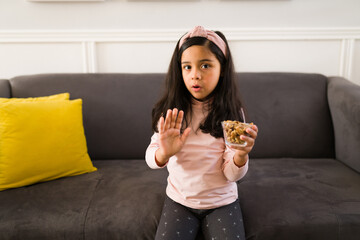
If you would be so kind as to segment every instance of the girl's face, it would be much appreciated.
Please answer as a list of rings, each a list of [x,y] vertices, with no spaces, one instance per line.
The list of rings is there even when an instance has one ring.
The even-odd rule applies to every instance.
[[[205,99],[214,90],[218,83],[221,72],[221,64],[213,53],[206,47],[197,45],[193,45],[185,50],[182,54],[181,59],[181,64],[183,79],[186,87],[193,97],[200,100]]]

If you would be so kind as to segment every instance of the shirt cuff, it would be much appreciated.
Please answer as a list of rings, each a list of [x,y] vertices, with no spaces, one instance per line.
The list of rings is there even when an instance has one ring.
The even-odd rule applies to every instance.
[[[228,180],[234,182],[239,180],[245,176],[248,170],[248,168],[249,158],[248,160],[244,166],[240,167],[238,167],[235,163],[233,159],[232,159],[228,162],[228,165],[225,169],[225,174]]]
[[[156,162],[155,158],[155,154],[158,149],[159,148],[154,148],[152,149],[147,151],[146,154],[146,161],[149,167],[153,169],[159,169],[163,168],[167,166],[167,162],[165,165],[161,166],[159,166]]]

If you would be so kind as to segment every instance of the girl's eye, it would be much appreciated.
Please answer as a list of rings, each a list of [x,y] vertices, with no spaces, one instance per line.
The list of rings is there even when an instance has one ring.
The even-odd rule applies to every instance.
[[[183,68],[186,70],[190,70],[192,68],[188,65],[185,65]]]
[[[203,63],[202,68],[206,69],[210,67],[208,64],[204,64]]]

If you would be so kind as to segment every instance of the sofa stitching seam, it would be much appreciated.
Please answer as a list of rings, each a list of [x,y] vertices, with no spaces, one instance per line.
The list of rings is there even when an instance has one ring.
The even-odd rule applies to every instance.
[[[96,190],[97,192],[98,186],[99,186],[101,181],[102,181],[102,178],[99,178],[94,189],[93,189],[89,203],[85,213],[83,225],[83,239],[85,240],[86,238],[86,226],[88,218],[88,214],[93,201],[93,197],[94,197]]]

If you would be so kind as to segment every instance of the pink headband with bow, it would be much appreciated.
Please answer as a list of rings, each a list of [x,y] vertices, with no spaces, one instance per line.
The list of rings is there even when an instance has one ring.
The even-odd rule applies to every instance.
[[[206,38],[218,46],[225,56],[226,56],[226,44],[222,38],[214,32],[209,30],[207,30],[203,27],[201,26],[197,26],[189,32],[184,35],[180,40],[179,45],[179,49],[180,49],[184,42],[188,39],[194,37],[202,37]]]

